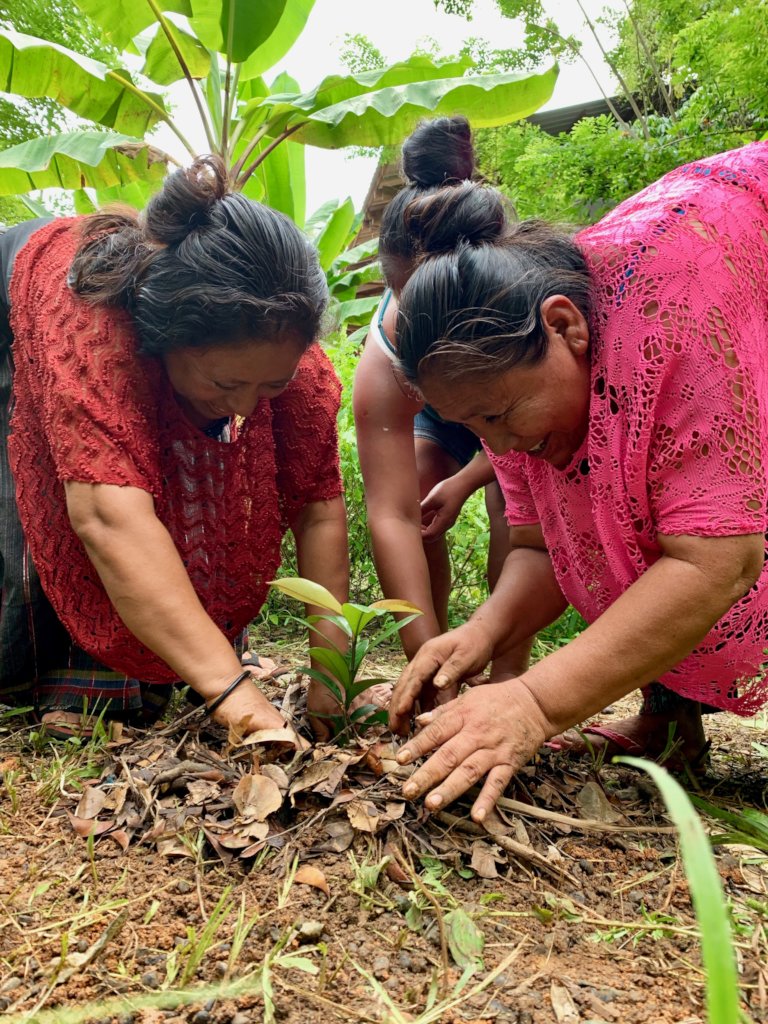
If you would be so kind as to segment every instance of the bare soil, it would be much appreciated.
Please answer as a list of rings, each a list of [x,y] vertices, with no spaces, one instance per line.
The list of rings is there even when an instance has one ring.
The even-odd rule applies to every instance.
[[[471,824],[466,802],[433,816],[402,800],[388,735],[343,748],[327,745],[301,757],[268,742],[243,748],[191,724],[187,730],[126,736],[96,751],[40,742],[28,727],[0,732],[0,1010],[14,1020],[89,1020],[107,1024],[210,1024],[432,1021],[483,1024],[611,1024],[692,1024],[706,1020],[698,935],[676,839],[654,786],[642,772],[544,753],[515,781],[489,835]],[[768,856],[746,846],[717,847],[718,869],[733,909],[744,1005],[754,1021],[768,1021]],[[710,767],[697,784],[705,795],[733,807],[765,808],[767,792],[762,725],[719,714],[707,722],[713,745]],[[477,966],[461,988],[462,963]],[[616,718],[636,705],[615,709]],[[301,699],[295,685],[288,700]]]

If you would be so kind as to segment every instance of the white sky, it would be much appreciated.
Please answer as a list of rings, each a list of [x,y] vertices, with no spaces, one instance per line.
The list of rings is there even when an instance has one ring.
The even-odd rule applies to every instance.
[[[487,38],[496,48],[511,48],[520,43],[513,21],[502,18],[492,0],[476,0],[473,22],[435,10],[433,0],[388,0],[384,3],[367,0],[318,0],[300,39],[278,68],[292,74],[304,89],[311,88],[327,74],[345,71],[338,58],[345,33],[367,35],[390,62],[406,58],[425,37],[433,38],[444,53],[456,53],[469,35]],[[376,164],[376,160],[350,157],[342,151],[307,149],[307,210],[311,212],[328,199],[349,193],[358,208],[362,205]],[[574,0],[561,0],[549,6],[563,35],[572,33],[583,41],[585,56],[610,96],[614,90],[611,76]],[[598,98],[601,92],[580,60],[575,65],[562,65],[553,98],[543,109],[556,108]],[[602,3],[591,0],[584,5],[593,20],[599,15]]]
[[[345,34],[366,35],[390,63],[406,58],[416,46],[430,39],[434,39],[442,53],[456,53],[466,38],[472,36],[488,39],[495,48],[510,48],[521,44],[521,36],[515,36],[515,23],[500,16],[493,0],[475,0],[475,15],[471,22],[436,10],[433,0],[341,0],[317,0],[304,31],[294,47],[268,75],[269,79],[281,71],[288,71],[306,91],[329,74],[346,72],[339,59]],[[348,151],[329,151],[307,146],[307,210],[309,214],[328,199],[351,196],[357,209],[361,207],[376,165],[376,159],[350,156]],[[544,0],[563,35],[573,34],[582,41],[584,55],[609,96],[616,89],[598,48],[586,26],[576,0]],[[553,98],[543,109],[562,107],[598,98],[600,90],[584,64],[580,61],[570,65],[562,65]],[[177,140],[161,128],[157,135],[157,145],[177,153]],[[190,101],[184,85],[176,86],[177,112],[187,111]],[[594,22],[606,0],[581,0]],[[603,43],[611,43],[606,29],[600,28]],[[190,119],[198,120],[191,109]]]

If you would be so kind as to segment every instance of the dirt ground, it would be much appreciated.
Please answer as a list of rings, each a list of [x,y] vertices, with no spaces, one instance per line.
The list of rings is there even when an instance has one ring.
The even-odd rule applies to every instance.
[[[489,834],[469,822],[467,803],[433,816],[402,802],[388,735],[360,747],[323,747],[300,757],[268,744],[232,748],[226,738],[191,728],[123,737],[97,750],[43,743],[33,731],[7,722],[0,733],[0,1010],[12,1020],[97,1021],[101,1024],[270,1024],[325,1024],[332,1021],[503,1024],[611,1024],[692,1024],[705,1021],[698,935],[674,833],[652,782],[641,772],[545,753],[520,774]],[[746,846],[717,848],[718,869],[732,907],[744,1004],[754,1021],[768,1021],[768,855]],[[766,807],[765,723],[719,715],[707,722],[713,742],[711,765],[698,783],[702,793],[731,806]],[[300,701],[300,688],[293,685],[288,698]]]

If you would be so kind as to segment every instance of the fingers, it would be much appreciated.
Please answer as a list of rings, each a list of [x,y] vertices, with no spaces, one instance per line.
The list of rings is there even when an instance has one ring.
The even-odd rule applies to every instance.
[[[414,675],[409,678],[402,677],[396,685],[389,706],[389,727],[395,734],[404,735],[408,730],[410,719],[414,705],[419,696],[422,686],[420,679]]]
[[[488,774],[480,794],[474,804],[470,816],[477,822],[482,822],[495,806],[498,800],[503,794],[517,769],[509,765],[500,765],[493,768]]]
[[[429,752],[455,735],[460,731],[462,724],[462,714],[454,705],[436,709],[419,716],[417,724],[425,726],[421,731],[412,737],[400,750],[397,755],[398,764],[407,764]],[[426,765],[421,767],[416,775],[425,770]],[[418,792],[423,792],[424,788],[419,788]]]
[[[495,772],[495,788],[500,784],[504,787],[508,779],[502,781],[501,776],[506,770],[511,777],[511,769],[494,765],[494,751],[486,749],[473,749],[458,736],[442,745],[436,752],[418,771],[413,774],[404,788],[404,795],[411,800],[412,791],[415,796],[430,790],[424,801],[427,808],[433,810],[446,806],[480,781],[487,773]],[[487,812],[483,803],[483,811]]]

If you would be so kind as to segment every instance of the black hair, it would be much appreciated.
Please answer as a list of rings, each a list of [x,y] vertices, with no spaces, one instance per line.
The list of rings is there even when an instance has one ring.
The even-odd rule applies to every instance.
[[[218,156],[206,156],[171,174],[140,216],[128,209],[89,216],[69,276],[69,285],[88,302],[125,308],[134,318],[142,354],[157,355],[176,349],[278,339],[288,335],[308,347],[319,334],[328,299],[327,283],[312,245],[288,217],[231,190],[226,165]]]
[[[471,179],[475,172],[475,158],[469,121],[461,116],[438,118],[422,122],[404,142],[402,150],[402,170],[408,184],[389,203],[382,218],[379,240],[379,254],[383,272],[389,285],[399,287],[412,270],[418,255],[405,222],[405,211],[413,200],[434,192],[443,187]]]
[[[399,362],[407,378],[418,385],[428,373],[439,372],[442,379],[488,378],[520,365],[532,365],[542,360],[548,348],[541,318],[541,305],[549,296],[562,294],[571,300],[586,319],[590,311],[590,279],[585,257],[567,232],[541,221],[512,222],[505,217],[503,196],[487,186],[468,182],[413,200],[404,212],[404,223],[421,260],[400,294],[397,328]]]

